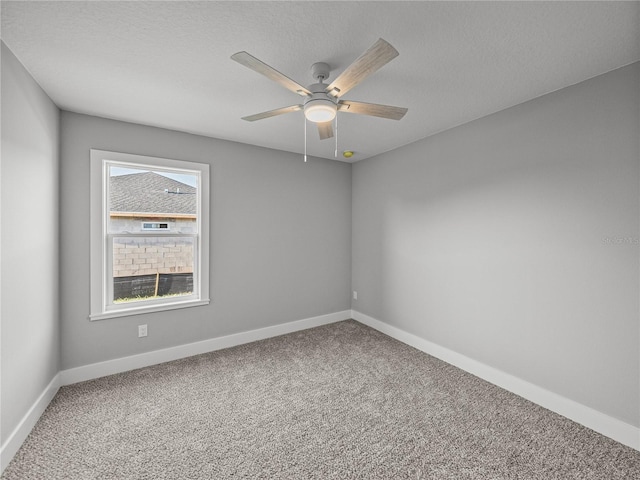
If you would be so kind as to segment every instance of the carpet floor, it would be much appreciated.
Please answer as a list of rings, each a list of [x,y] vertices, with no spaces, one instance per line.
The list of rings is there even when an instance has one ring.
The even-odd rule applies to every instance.
[[[640,479],[640,453],[363,325],[349,320],[219,351],[62,387],[6,470],[2,480],[195,479],[255,478],[260,479],[563,479]]]

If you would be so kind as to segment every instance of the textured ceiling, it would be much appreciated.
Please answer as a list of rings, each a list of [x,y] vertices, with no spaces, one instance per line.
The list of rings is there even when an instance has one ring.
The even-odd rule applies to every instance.
[[[66,110],[178,130],[299,153],[304,149],[302,111],[250,123],[239,117],[298,103],[300,97],[228,58],[243,49],[305,86],[311,83],[310,64],[321,61],[331,65],[333,79],[381,36],[400,52],[399,56],[345,95],[344,99],[409,107],[407,115],[399,121],[348,114],[338,115],[338,149],[356,151],[351,161],[361,160],[606,72],[640,59],[640,2],[134,2],[1,2],[2,38],[56,104]],[[308,154],[333,159],[335,145],[333,140],[320,141],[314,128],[308,134]]]

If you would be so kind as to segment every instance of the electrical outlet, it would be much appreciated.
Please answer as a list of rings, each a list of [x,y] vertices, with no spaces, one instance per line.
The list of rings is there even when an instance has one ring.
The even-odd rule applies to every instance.
[[[353,294],[353,299],[356,300],[357,300],[358,296],[357,290],[356,292],[354,289]]]
[[[146,337],[148,332],[147,331],[147,324],[142,324],[144,325],[138,325],[138,337]]]

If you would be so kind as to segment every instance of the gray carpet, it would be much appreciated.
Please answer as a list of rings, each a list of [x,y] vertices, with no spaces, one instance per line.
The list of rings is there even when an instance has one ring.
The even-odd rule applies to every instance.
[[[65,387],[63,386],[1,478],[5,480],[100,479],[206,479],[247,478],[284,479],[640,479],[640,452],[626,447],[354,321],[347,321]]]

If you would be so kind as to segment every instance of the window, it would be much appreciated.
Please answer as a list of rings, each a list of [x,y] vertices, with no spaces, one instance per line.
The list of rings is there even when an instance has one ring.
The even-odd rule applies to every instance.
[[[95,320],[172,309],[209,304],[208,278],[209,214],[209,166],[205,164],[96,150],[91,149],[91,320]]]

